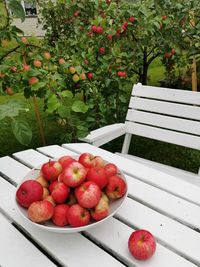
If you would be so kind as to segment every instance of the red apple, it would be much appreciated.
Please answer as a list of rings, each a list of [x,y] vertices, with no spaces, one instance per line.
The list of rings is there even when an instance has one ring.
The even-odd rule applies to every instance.
[[[108,183],[106,187],[106,192],[107,196],[111,199],[116,199],[120,198],[125,194],[127,190],[127,186],[124,180],[119,176],[115,175],[116,176],[112,176],[108,177]]]
[[[128,247],[130,252],[136,259],[141,260],[146,260],[150,258],[154,253],[156,249],[156,242],[154,237],[149,231],[142,229],[141,230],[137,230],[130,235],[128,242]]]
[[[49,52],[44,52],[44,58],[48,60],[52,57],[51,56]]]
[[[95,156],[93,160],[95,168],[96,167],[104,167],[105,163],[104,159],[100,156]]]
[[[58,61],[60,65],[61,65],[65,64],[65,60],[62,58],[61,57]]]
[[[41,200],[43,195],[43,189],[42,185],[38,182],[34,180],[26,180],[21,184],[17,190],[16,195],[16,199],[18,203],[22,206],[26,208],[28,208],[33,202]]]
[[[105,169],[102,167],[93,167],[89,169],[87,173],[87,179],[88,181],[92,181],[96,183],[100,188],[101,189],[103,189],[108,183],[108,177],[106,175]]]
[[[81,154],[79,157],[78,161],[86,168],[90,168],[94,166],[94,160],[93,162],[94,157],[93,154],[89,153],[86,152],[86,153]]]
[[[55,208],[56,204],[52,196],[50,195],[47,196],[42,200],[46,200],[49,201]]]
[[[22,38],[21,36],[21,39],[22,43],[27,44],[28,42],[27,38],[23,36]]]
[[[46,200],[41,200],[43,201],[36,201],[31,204],[28,209],[27,214],[29,219],[34,222],[39,223],[44,222],[52,218],[54,212],[54,208],[53,204]]]
[[[55,202],[60,204],[65,202],[69,194],[70,189],[69,188],[67,185],[62,182],[55,181],[54,183],[55,183],[53,188],[51,192],[51,194]]]
[[[135,20],[135,18],[136,17],[133,16],[129,17],[129,21],[132,22],[136,21]]]
[[[69,224],[73,227],[79,227],[84,226],[88,224],[89,224],[90,220],[90,214],[88,210],[82,207],[78,204],[73,204],[68,210],[68,220]]]
[[[57,179],[59,175],[62,171],[62,165],[58,162],[53,160],[43,164],[41,168],[41,175],[48,181],[53,181]]]
[[[40,176],[37,177],[36,180],[38,182],[44,187],[48,188],[49,187],[49,183],[48,182],[44,177],[40,175]]]
[[[99,53],[102,55],[105,54],[105,48],[104,47],[100,47],[99,49]]]
[[[96,25],[92,25],[91,28],[92,32],[97,32],[97,26]]]
[[[42,66],[42,62],[39,60],[34,60],[33,63],[34,66],[37,67],[41,67]]]
[[[76,160],[70,156],[66,155],[67,156],[62,156],[62,157],[58,159],[58,162],[62,165],[62,169],[64,169],[68,166],[69,166],[70,163],[75,162],[76,162]]]
[[[103,29],[101,26],[98,26],[96,29],[96,33],[101,34],[102,34],[104,30]]]
[[[98,185],[95,183],[91,181],[86,181],[88,182],[85,182],[75,189],[75,195],[78,202],[82,207],[87,208],[91,208],[95,207],[98,203],[101,197],[101,191]]]
[[[117,166],[115,164],[111,163],[107,163],[104,167],[106,174],[107,177],[109,177],[117,174],[118,170]]]
[[[44,200],[49,194],[49,190],[47,188],[43,187],[43,191],[42,200]]]
[[[108,34],[107,37],[108,40],[111,41],[112,41],[113,36],[110,34]]]
[[[71,162],[68,167],[65,168],[62,172],[59,177],[59,181],[64,182],[67,186],[72,187],[76,187],[78,186],[85,180],[87,171],[86,169],[81,163],[77,162]]]
[[[31,69],[30,65],[24,64],[23,67],[23,71],[25,71],[25,72],[30,70]]]
[[[14,92],[12,88],[11,87],[7,87],[5,91],[7,94],[11,96],[14,95]]]
[[[98,203],[94,208],[95,209],[92,209],[90,213],[91,213],[91,217],[95,220],[98,221],[103,219],[108,216],[109,212],[109,200],[107,196],[105,195],[107,194],[102,193],[102,195],[99,202]]]
[[[58,226],[64,226],[68,224],[68,214],[69,206],[66,204],[58,204],[54,209],[54,213],[52,219],[53,223]]]
[[[39,81],[37,77],[31,77],[28,81],[29,85],[32,85],[38,83]]]
[[[88,79],[92,79],[93,78],[93,74],[91,72],[87,73],[87,75]]]

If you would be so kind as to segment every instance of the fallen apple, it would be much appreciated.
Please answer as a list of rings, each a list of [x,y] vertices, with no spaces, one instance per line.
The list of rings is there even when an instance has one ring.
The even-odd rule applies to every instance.
[[[156,242],[154,237],[149,231],[142,229],[138,230],[137,230],[130,235],[128,242],[128,247],[130,252],[136,259],[141,260],[146,260],[153,256],[154,252],[155,254],[156,246]]]

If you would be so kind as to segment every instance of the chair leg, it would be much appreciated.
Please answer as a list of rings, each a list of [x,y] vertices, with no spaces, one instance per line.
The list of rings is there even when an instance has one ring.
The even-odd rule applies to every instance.
[[[131,140],[132,134],[126,134],[125,137],[122,149],[121,153],[126,154],[128,154],[128,152]]]

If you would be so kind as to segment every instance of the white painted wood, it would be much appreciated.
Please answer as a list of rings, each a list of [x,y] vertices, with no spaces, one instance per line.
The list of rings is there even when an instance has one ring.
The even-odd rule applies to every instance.
[[[39,230],[37,227],[33,227],[33,225],[27,221],[16,211],[14,202],[15,192],[15,188],[10,184],[2,178],[0,181],[0,209],[4,211],[9,217],[19,225],[25,229],[37,243],[43,247],[52,257],[59,261],[62,265],[66,266],[75,267],[82,265],[82,266],[93,267],[95,266],[100,267],[104,266],[109,267],[114,266],[112,267],[125,266],[122,264],[106,252],[78,233],[70,234],[61,234]],[[10,241],[10,245],[12,244]]]
[[[126,132],[125,137],[122,148],[122,153],[128,153],[129,148],[130,146],[132,135],[128,133],[127,134]]]
[[[200,137],[198,136],[178,132],[154,127],[152,126],[144,125],[137,123],[127,121],[126,124],[127,128],[127,132],[130,133],[141,136],[153,139],[167,142],[191,148],[200,150]]]
[[[130,176],[126,176],[127,180],[128,180],[129,196],[150,207],[178,221],[191,227],[191,228],[195,228],[200,230],[200,206],[194,204],[171,194],[153,186],[149,185]]]
[[[64,148],[58,145],[49,145],[51,146],[46,146],[37,148],[37,152],[38,151],[50,157],[58,159],[57,158],[67,155],[73,156],[76,155],[78,155],[70,150]]]
[[[128,108],[132,108],[140,110],[158,113],[174,116],[199,120],[200,120],[200,107],[196,106],[192,106],[181,104],[174,103],[161,101],[149,99],[144,98],[132,97]]]
[[[180,176],[176,175],[169,174],[145,165],[141,163],[119,156],[115,154],[115,156],[110,152],[86,143],[81,144],[79,143],[75,143],[71,144],[63,144],[63,146],[73,151],[78,153],[82,153],[86,151],[103,157],[104,159],[117,165],[121,170],[130,175],[149,184],[157,187],[171,193],[176,196],[178,196],[193,203],[200,205],[200,187],[186,181],[182,181]],[[191,173],[191,178],[198,179],[199,176]]]
[[[125,124],[119,123],[115,124],[112,124],[90,132],[91,133],[84,138],[80,138],[80,140],[86,142],[94,144],[96,146],[100,146],[124,134],[125,134],[126,130]]]
[[[171,89],[167,88],[150,86],[138,84],[135,84],[132,91],[132,95],[136,96],[163,100],[175,102],[190,104],[196,105],[200,105],[200,96],[199,92],[189,91],[177,89]]]
[[[115,154],[137,162],[159,171],[161,171],[173,176],[175,176],[187,182],[200,186],[200,180],[199,176],[195,175],[193,175],[195,174],[188,171],[184,170],[183,170],[170,166],[160,163],[159,163],[149,160],[132,155],[128,154],[124,154],[117,152]]]
[[[1,240],[0,259],[0,266],[10,267],[13,266],[28,267],[26,266],[34,267],[36,266],[40,267],[49,266],[47,267],[56,266],[29,241],[18,231],[11,224],[0,212],[0,226],[1,224],[0,231]]]
[[[165,267],[173,266],[180,267],[185,267],[196,266],[182,257],[169,250],[157,242],[156,252],[155,252],[154,256],[147,261],[138,261],[133,258],[129,253],[127,245],[127,241],[129,237],[134,230],[133,228],[127,226],[121,222],[111,217],[110,220],[106,222],[106,227],[103,225],[90,229],[87,233],[90,237],[95,240],[100,241],[103,246],[106,247],[112,251],[115,251],[116,254],[125,261],[128,266],[149,267],[156,267],[160,266]]]
[[[127,117],[125,118],[129,121],[134,122],[138,122],[143,124],[155,126],[167,129],[170,129],[182,132],[189,133],[197,135],[200,135],[200,122],[196,121],[179,118],[171,117],[163,115],[146,112],[135,110],[128,110]]]
[[[6,156],[0,158],[0,173],[2,173],[16,183],[20,182],[23,177],[30,171],[30,169],[22,164],[21,164],[15,160],[8,156]]]
[[[46,156],[32,149],[28,149],[20,152],[14,153],[13,156],[15,158],[21,162],[31,167],[31,168],[36,167],[44,163],[49,161],[49,157]]]
[[[152,233],[164,244],[168,247],[187,258],[199,265],[200,265],[200,256],[198,248],[200,244],[200,237],[199,233],[163,215],[158,212],[151,209],[131,199],[127,198],[123,206],[116,215],[121,219],[127,222],[128,224],[138,228],[148,229]]]

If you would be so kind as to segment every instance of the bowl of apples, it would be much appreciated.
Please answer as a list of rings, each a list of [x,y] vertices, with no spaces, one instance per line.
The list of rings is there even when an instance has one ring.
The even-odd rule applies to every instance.
[[[123,173],[115,164],[107,162],[101,156],[95,156],[90,153],[86,152],[78,156],[65,155],[57,159],[50,160],[39,166],[31,170],[22,180],[16,188],[15,197],[15,201],[17,209],[21,215],[33,225],[42,229],[49,231],[64,233],[80,232],[100,224],[115,214],[122,205],[127,196],[127,181]]]

